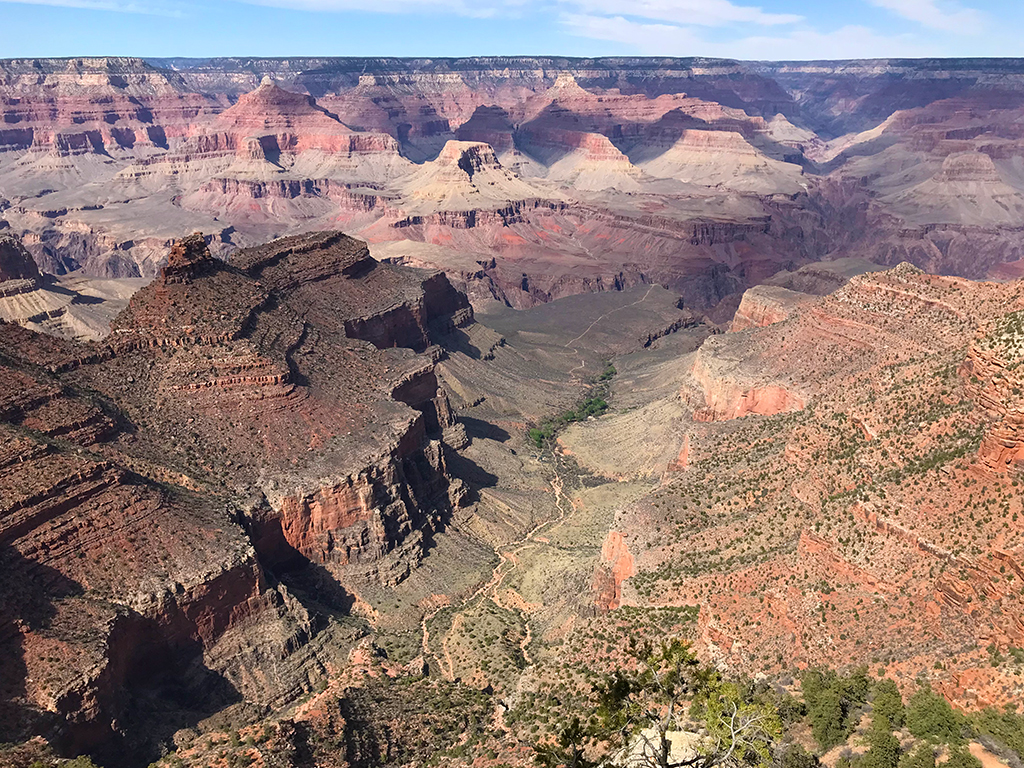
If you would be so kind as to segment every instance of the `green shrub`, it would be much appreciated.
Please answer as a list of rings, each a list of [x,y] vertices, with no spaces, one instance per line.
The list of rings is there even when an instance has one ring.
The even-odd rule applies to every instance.
[[[777,762],[778,768],[820,768],[820,762],[817,756],[809,753],[799,744],[792,743],[784,746],[779,752]]]
[[[947,762],[943,764],[943,768],[982,768],[982,763],[968,751],[966,747],[962,746],[950,747]]]
[[[847,715],[839,691],[829,688],[822,691],[808,708],[808,712],[811,720],[812,732],[821,749],[825,751],[845,741],[849,734],[847,720]]]
[[[920,743],[913,751],[909,752],[903,756],[899,763],[899,768],[935,768],[936,764],[935,756],[933,747],[926,743]]]
[[[814,737],[822,750],[827,750],[845,741],[851,731],[850,721],[853,711],[865,702],[870,685],[865,669],[858,669],[845,678],[832,671],[810,670],[801,677],[801,685]]]
[[[963,743],[963,732],[966,726],[963,716],[954,711],[945,698],[935,693],[926,683],[911,696],[906,709],[906,724],[911,733],[917,737],[940,743],[959,745]]]
[[[899,740],[892,734],[892,726],[888,719],[876,713],[873,717],[871,730],[869,738],[869,750],[864,756],[862,763],[863,768],[898,768],[901,753]]]
[[[902,697],[898,688],[894,681],[884,678],[875,683],[873,690],[873,696],[872,703],[875,716],[881,716],[888,720],[892,727],[897,729],[902,727],[905,721],[905,711]]]
[[[1010,709],[1000,710],[993,708],[986,708],[975,715],[973,719],[978,732],[990,737],[1007,749],[1015,753],[1019,759],[1024,760],[1024,717]]]

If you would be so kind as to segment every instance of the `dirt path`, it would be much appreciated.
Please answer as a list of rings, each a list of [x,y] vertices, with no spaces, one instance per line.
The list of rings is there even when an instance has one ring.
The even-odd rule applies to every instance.
[[[627,305],[622,306],[603,314],[593,321],[581,334],[564,345],[564,348],[572,350],[580,360],[580,364],[569,371],[570,376],[574,376],[575,371],[585,368],[585,362],[577,347],[572,346],[582,339],[599,323],[611,315],[615,313],[642,303],[648,298],[655,285],[652,284],[645,293],[643,297]]]
[[[497,605],[519,614],[525,628],[524,636],[519,645],[526,665],[533,664],[528,648],[533,638],[529,613],[518,606],[503,606],[497,592],[505,578],[520,566],[519,554],[524,550],[537,544],[534,540],[535,535],[545,528],[563,521],[576,508],[565,494],[563,477],[559,470],[560,454],[554,453],[553,458],[553,477],[549,482],[553,491],[558,515],[553,518],[539,522],[517,540],[495,551],[499,559],[492,572],[490,579],[461,601],[456,607],[451,626],[442,638],[440,656],[431,650],[428,622],[446,607],[440,607],[423,616],[421,623],[422,638],[421,642],[424,658],[433,657],[447,679],[452,680],[455,676],[454,663],[449,650],[449,642],[464,621],[463,615],[473,602],[482,596],[490,599]]]
[[[981,761],[983,768],[1008,768],[1008,764],[996,755],[991,752],[978,742],[971,742],[969,745],[969,750],[972,755]]]
[[[546,527],[563,521],[574,510],[574,504],[565,496],[564,481],[560,470],[561,455],[555,451],[552,455],[553,461],[553,478],[549,481],[554,494],[558,515],[554,518],[537,523],[519,539],[495,550],[498,560],[487,582],[457,604],[450,628],[441,639],[441,657],[431,649],[428,623],[441,611],[450,606],[442,606],[424,614],[421,623],[421,647],[424,658],[433,657],[448,679],[454,679],[454,663],[448,649],[450,639],[463,621],[462,615],[473,602],[482,596],[489,598],[497,605],[519,614],[525,627],[524,636],[519,645],[526,665],[532,664],[528,648],[534,639],[528,613],[519,606],[503,606],[497,592],[506,577],[519,567],[518,554],[528,547],[535,545],[534,538],[537,533]],[[570,378],[577,379],[576,372],[585,368],[585,360],[575,345],[594,329],[597,325],[613,314],[645,302],[656,286],[651,284],[642,297],[631,303],[606,312],[597,318],[579,335],[565,344],[563,348],[572,350],[581,363],[569,371]]]

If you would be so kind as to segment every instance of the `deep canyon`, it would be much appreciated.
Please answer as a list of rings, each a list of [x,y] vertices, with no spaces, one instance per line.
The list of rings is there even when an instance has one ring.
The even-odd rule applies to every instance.
[[[586,707],[591,682],[623,664],[628,638],[686,637],[704,663],[790,696],[794,675],[818,667],[889,676],[906,696],[928,687],[967,715],[1024,701],[1024,508],[1019,488],[1024,466],[1024,61],[998,59],[776,63],[691,59],[474,58],[470,59],[49,59],[0,61],[0,443],[0,743],[0,766],[29,766],[85,753],[102,766],[527,765],[560,718]],[[970,739],[987,759],[1022,760],[980,729]],[[815,749],[809,730],[797,723],[792,739]],[[842,757],[838,746],[819,756],[830,767]]]

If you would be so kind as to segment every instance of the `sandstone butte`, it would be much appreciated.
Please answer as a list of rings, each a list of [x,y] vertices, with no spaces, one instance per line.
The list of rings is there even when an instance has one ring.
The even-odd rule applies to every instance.
[[[1005,278],[1022,274],[1020,227],[1024,187],[1014,161],[1022,152],[1020,105],[1024,71],[1016,60],[883,61],[804,65],[695,60],[521,58],[433,60],[311,58],[153,62],[127,58],[0,60],[0,206],[5,221],[47,273],[110,278],[156,276],[171,242],[185,231],[208,231],[216,257],[284,235],[341,228],[367,241],[377,258],[442,270],[476,302],[495,300],[521,309],[568,295],[647,283],[665,284],[697,311],[733,311],[745,289],[828,256],[865,259],[890,268],[906,260],[932,273]],[[77,320],[71,335],[97,335]]]

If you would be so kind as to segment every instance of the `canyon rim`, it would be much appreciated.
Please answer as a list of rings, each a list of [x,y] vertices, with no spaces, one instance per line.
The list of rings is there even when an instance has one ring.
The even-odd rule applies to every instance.
[[[0,649],[0,766],[184,767],[645,765],[644,733],[672,711],[670,758],[694,765],[862,768],[1020,766],[1024,746],[1024,240],[1024,59],[958,58],[755,63],[702,57],[473,57],[469,58],[19,58],[0,61]],[[681,708],[639,704],[675,653],[687,663]],[[765,726],[749,744],[718,732],[725,706]]]

